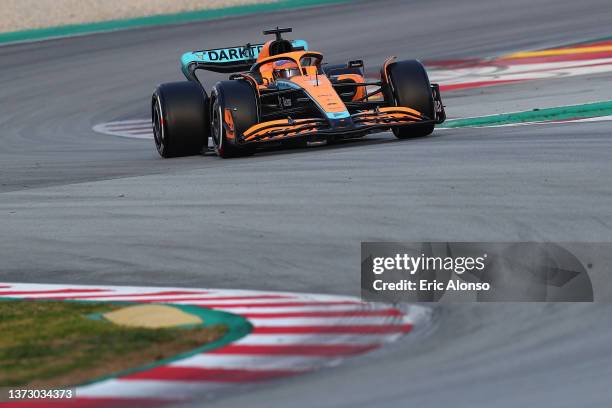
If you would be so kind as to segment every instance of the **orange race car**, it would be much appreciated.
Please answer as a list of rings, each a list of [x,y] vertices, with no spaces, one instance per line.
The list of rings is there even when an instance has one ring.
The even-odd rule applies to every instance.
[[[159,85],[152,96],[152,117],[156,147],[161,157],[173,157],[199,154],[208,146],[208,137],[212,138],[215,151],[222,158],[252,155],[258,147],[271,144],[304,144],[315,141],[332,142],[341,139],[361,137],[367,134],[391,129],[399,139],[430,135],[436,126],[446,120],[438,86],[430,83],[424,67],[416,60],[396,61],[395,57],[387,58],[382,67],[380,81],[368,80],[363,73],[363,61],[351,61],[345,65],[324,65],[322,53],[307,50],[309,45],[303,40],[288,41],[281,34],[291,32],[290,28],[281,29],[277,28],[263,32],[276,38],[263,44],[188,52],[182,56],[182,70],[188,81],[169,83]],[[209,96],[196,75],[197,69],[231,74],[228,80],[217,82]]]

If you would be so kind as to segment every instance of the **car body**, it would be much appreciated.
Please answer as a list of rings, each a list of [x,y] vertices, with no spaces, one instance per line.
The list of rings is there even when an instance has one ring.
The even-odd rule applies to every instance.
[[[256,148],[272,144],[297,144],[315,141],[333,142],[341,139],[361,137],[369,133],[392,129],[399,138],[428,135],[433,131],[435,125],[444,121],[445,115],[438,86],[430,84],[425,70],[417,60],[399,61],[392,57],[383,62],[380,79],[370,80],[364,74],[362,60],[349,61],[346,65],[325,66],[322,53],[309,50],[305,40],[288,41],[282,38],[282,34],[292,30],[278,28],[263,32],[277,37],[262,44],[187,52],[181,57],[182,70],[190,85],[164,84],[155,91],[152,102],[154,130],[158,150],[163,157],[197,154],[197,148],[205,145],[204,140],[211,136],[216,152],[222,157],[246,156],[253,153]],[[218,82],[208,94],[197,76],[198,69],[231,74],[228,80]],[[187,100],[192,100],[191,107],[187,107]]]

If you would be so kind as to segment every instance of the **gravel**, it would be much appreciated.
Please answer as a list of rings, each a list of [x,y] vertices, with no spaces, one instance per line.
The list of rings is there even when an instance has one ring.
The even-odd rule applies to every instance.
[[[62,25],[75,24],[162,14],[168,14],[182,12],[258,3],[270,3],[278,0],[2,0],[2,13],[0,13],[0,32],[7,32]]]

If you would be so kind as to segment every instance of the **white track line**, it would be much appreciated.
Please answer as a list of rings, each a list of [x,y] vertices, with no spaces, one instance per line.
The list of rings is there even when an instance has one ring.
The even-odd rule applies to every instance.
[[[310,335],[302,334],[287,334],[283,335],[273,334],[253,334],[242,339],[238,340],[235,344],[244,345],[283,345],[299,343],[301,344],[316,345],[346,344],[367,345],[373,345],[393,342],[400,338],[403,334],[362,334],[358,335],[344,334],[337,335],[325,334]]]
[[[241,369],[260,370],[289,370],[299,372],[307,371],[315,369],[325,365],[328,359],[323,357],[283,356],[259,356],[205,354],[200,354],[170,364],[171,366],[180,367],[203,368]]]
[[[77,388],[77,398],[83,397],[90,398],[116,398],[120,396],[123,399],[145,399],[168,400],[188,400],[195,396],[231,387],[233,385],[229,383],[174,381],[148,380],[124,380],[113,379],[103,382]]]
[[[93,131],[103,134],[128,138],[148,140],[153,139],[153,132],[150,119],[135,119],[133,120],[129,120],[103,123],[93,126]],[[131,129],[122,129],[129,127],[130,124],[134,127]],[[147,130],[148,127],[148,131],[143,132],[142,129]],[[134,130],[140,129],[140,132]]]

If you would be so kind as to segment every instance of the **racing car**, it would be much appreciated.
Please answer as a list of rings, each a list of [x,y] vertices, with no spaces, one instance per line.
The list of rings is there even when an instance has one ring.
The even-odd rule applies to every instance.
[[[335,142],[342,139],[362,137],[370,133],[392,130],[397,138],[402,139],[429,135],[446,118],[438,84],[430,84],[427,72],[418,60],[399,61],[394,57],[388,58],[382,65],[380,80],[370,80],[364,74],[363,60],[353,60],[341,65],[325,65],[321,53],[309,50],[306,40],[286,40],[282,34],[293,32],[291,28],[276,28],[262,32],[275,38],[262,44],[250,44],[234,47],[193,51],[184,54],[181,59],[182,71],[188,81],[159,84],[152,97],[152,116],[154,139],[158,153],[165,158],[200,154],[207,148],[210,136],[216,153],[223,158],[247,156],[253,154],[259,147],[275,144],[301,145],[310,142]],[[198,70],[230,74],[228,79],[216,83],[209,95],[197,75]]]

